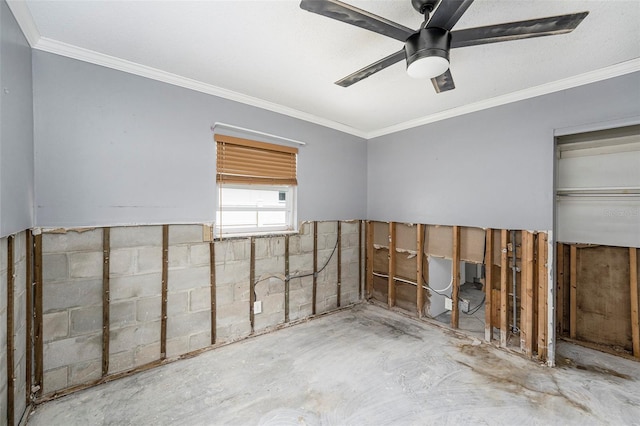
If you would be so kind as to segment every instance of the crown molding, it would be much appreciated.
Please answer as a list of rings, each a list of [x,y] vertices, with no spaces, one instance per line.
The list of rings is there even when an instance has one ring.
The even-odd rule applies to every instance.
[[[306,121],[369,140],[374,138],[482,110],[564,90],[640,71],[640,57],[635,59],[564,79],[544,84],[440,112],[375,130],[367,131],[272,102],[257,98],[150,67],[41,36],[25,1],[17,0],[7,0],[8,5],[26,38],[32,48],[121,71],[245,104]]]
[[[41,37],[34,20],[25,1],[11,0],[7,0],[7,3],[17,22],[29,44],[33,48]]]
[[[306,121],[360,137],[366,139],[366,133],[358,129],[330,120],[292,108],[254,97],[243,94],[157,69],[119,58],[44,37],[40,37],[39,41],[34,45],[34,49],[56,54],[94,64],[155,80],[249,105]]]
[[[367,133],[367,140],[439,121],[523,100],[564,90],[620,76],[634,72],[640,71],[640,58],[631,60],[593,71],[518,91],[444,111],[373,131]]]

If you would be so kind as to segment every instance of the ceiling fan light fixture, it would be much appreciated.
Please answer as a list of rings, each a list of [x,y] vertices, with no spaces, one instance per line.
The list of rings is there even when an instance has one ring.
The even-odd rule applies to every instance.
[[[407,68],[407,72],[410,77],[423,79],[436,77],[446,72],[449,67],[449,50],[451,37],[448,31],[438,28],[424,28],[408,38],[405,44],[405,49]]]

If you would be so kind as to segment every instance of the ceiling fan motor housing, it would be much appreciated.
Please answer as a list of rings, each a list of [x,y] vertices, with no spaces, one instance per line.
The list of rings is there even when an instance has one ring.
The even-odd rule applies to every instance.
[[[449,61],[449,52],[451,41],[451,35],[449,31],[439,28],[431,27],[433,28],[424,28],[410,36],[405,43],[405,54],[408,67],[416,61],[422,58],[435,56],[443,58]]]

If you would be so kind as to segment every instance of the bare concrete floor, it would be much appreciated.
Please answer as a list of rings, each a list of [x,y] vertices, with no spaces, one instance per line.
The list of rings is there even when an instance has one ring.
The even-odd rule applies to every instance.
[[[465,338],[438,327],[407,318],[381,308],[364,304],[296,326],[207,352],[195,358],[174,363],[40,405],[29,419],[28,425],[364,425],[484,424],[497,425],[601,424],[624,425],[640,424],[640,363],[566,344],[560,344],[560,368],[550,369],[471,338]]]

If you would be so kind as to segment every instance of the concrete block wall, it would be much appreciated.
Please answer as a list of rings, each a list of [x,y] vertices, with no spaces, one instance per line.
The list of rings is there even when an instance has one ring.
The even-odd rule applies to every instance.
[[[9,240],[6,236],[0,240],[0,424],[8,424],[7,420],[9,412],[8,407],[9,386],[8,363],[8,348],[7,344],[8,332],[13,335],[13,363],[12,367],[14,379],[13,386],[13,402],[14,424],[18,425],[27,411],[26,379],[27,375],[26,366],[27,329],[26,325],[27,313],[26,292],[27,284],[26,279],[27,257],[26,232],[23,231],[13,235],[13,329],[9,331],[8,318],[8,293],[9,275],[8,260]]]
[[[249,289],[251,244],[250,239],[231,239],[215,242],[216,305],[216,333],[217,341],[222,342],[232,341],[247,336],[251,333],[250,314],[250,298]]]
[[[102,347],[102,251],[103,245],[101,228],[82,231],[67,231],[63,233],[50,232],[42,234],[43,318],[43,372],[43,393],[47,393],[75,385],[86,383],[101,377]]]
[[[109,320],[109,373],[121,372],[161,359],[161,347],[160,343],[161,333],[162,257],[163,233],[162,226],[132,226],[130,227],[113,227],[110,231],[110,259],[109,268],[110,272],[109,285],[110,293]]]
[[[27,310],[26,289],[27,283],[26,279],[27,259],[26,233],[31,231],[24,231],[15,235],[14,242],[14,304],[14,325],[13,329],[14,339],[14,363],[13,367],[14,371],[14,423],[18,424],[27,407],[26,396],[26,358],[27,336]]]
[[[6,325],[7,321],[7,274],[8,270],[7,265],[7,238],[0,238],[0,424],[4,423],[7,419],[8,385],[8,378],[7,369],[3,367],[7,365],[7,337],[6,333],[7,329]]]
[[[289,312],[290,320],[298,320],[312,315],[313,309],[312,303],[313,297],[313,277],[308,275],[313,272],[313,246],[314,242],[313,235],[313,223],[303,223],[298,234],[290,237],[289,248],[290,275],[293,277],[304,276],[300,278],[292,278],[290,281],[290,310]]]
[[[52,231],[43,233],[43,283],[44,395],[80,384],[88,384],[102,377],[103,228],[87,230]],[[163,226],[131,226],[110,228],[109,285],[109,374],[124,372],[161,359],[162,320]],[[252,238],[234,238],[214,242],[216,344],[229,342],[249,336],[252,331],[250,319],[250,281],[252,240],[254,245],[255,300],[262,303],[262,312],[254,315],[254,331],[258,332],[285,323],[285,236],[261,236]],[[168,225],[166,357],[172,358],[211,346],[211,243],[206,240],[202,225]],[[290,322],[312,315],[313,263],[313,223],[303,223],[299,234],[289,236],[290,276],[297,277],[290,280]],[[316,314],[337,308],[337,254],[334,250],[337,236],[337,222],[318,222],[318,268],[330,259],[328,265],[318,276]],[[358,301],[359,254],[358,222],[342,222],[342,306]]]
[[[203,241],[203,225],[170,225],[169,230],[169,255],[167,309],[168,314],[167,325],[167,357],[173,357],[211,345],[211,292],[210,269],[210,243]]]

